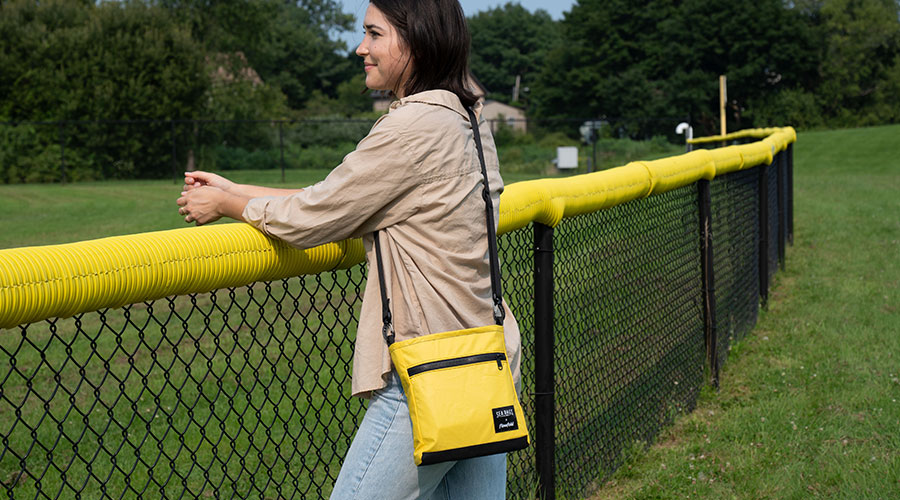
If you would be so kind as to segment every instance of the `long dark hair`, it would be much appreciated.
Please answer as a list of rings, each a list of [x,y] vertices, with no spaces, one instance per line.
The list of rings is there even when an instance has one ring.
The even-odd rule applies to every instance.
[[[397,31],[410,53],[412,68],[408,79],[403,89],[405,96],[427,90],[443,89],[455,93],[465,107],[473,106],[478,99],[469,87],[469,66],[470,38],[467,22],[458,0],[370,0],[371,4],[380,10]]]

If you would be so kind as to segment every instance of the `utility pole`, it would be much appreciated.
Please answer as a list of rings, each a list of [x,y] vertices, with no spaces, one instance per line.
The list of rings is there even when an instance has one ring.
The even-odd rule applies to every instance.
[[[517,75],[513,91],[512,98],[512,102],[516,102],[520,99],[519,98],[521,83],[521,75]]]

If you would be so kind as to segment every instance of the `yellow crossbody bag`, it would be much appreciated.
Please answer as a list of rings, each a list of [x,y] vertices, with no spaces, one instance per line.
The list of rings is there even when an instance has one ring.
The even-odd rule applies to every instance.
[[[523,412],[517,394],[507,358],[503,328],[504,311],[502,307],[499,265],[492,204],[482,146],[477,121],[473,111],[468,109],[484,180],[483,195],[486,205],[494,317],[496,324],[454,331],[431,334],[395,343],[389,303],[387,296],[378,233],[373,234],[383,309],[383,334],[388,345],[393,365],[401,380],[408,403],[414,438],[414,460],[418,466],[519,450],[528,446],[529,440]]]

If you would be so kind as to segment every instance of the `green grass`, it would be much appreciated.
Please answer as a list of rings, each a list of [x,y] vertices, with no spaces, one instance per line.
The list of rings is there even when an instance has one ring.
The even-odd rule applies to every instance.
[[[767,309],[748,338],[734,346],[722,370],[720,392],[705,390],[694,413],[680,417],[646,453],[638,446],[623,466],[593,498],[669,499],[674,498],[743,499],[793,498],[900,499],[900,249],[900,125],[862,129],[801,133],[795,146],[795,245],[787,249],[786,270],[777,273]]]
[[[0,248],[66,243],[103,237],[179,228],[187,226],[178,214],[176,203],[183,183],[170,180],[149,181],[114,181],[59,184],[32,184],[0,185]],[[324,170],[286,170],[286,183],[281,183],[281,170],[229,171],[229,177],[238,182],[290,187],[301,187],[323,179],[328,172]]]

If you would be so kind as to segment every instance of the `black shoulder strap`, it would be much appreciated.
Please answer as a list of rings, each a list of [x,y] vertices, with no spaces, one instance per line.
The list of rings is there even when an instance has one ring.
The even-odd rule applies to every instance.
[[[494,319],[497,325],[502,325],[505,317],[505,312],[502,306],[502,293],[498,252],[493,207],[483,150],[477,119],[472,108],[467,108],[483,176],[483,185],[482,196],[485,202],[492,293],[493,311]],[[387,296],[382,257],[379,239],[378,231],[374,231],[374,241],[380,289],[382,300],[383,326],[383,335],[387,344],[391,345],[394,341],[394,332],[389,302]]]
[[[493,207],[486,166],[477,118],[471,108],[467,108],[472,127],[478,155],[481,166],[483,178],[483,187],[482,196],[485,202],[490,265],[493,305],[493,313],[496,324],[502,326],[505,314],[502,305],[502,296],[501,279],[499,263]]]
[[[381,297],[382,299],[383,329],[382,333],[388,346],[393,345],[395,336],[392,321],[392,316],[389,303],[384,276],[383,262],[379,239],[378,230],[373,233],[375,250]]]

